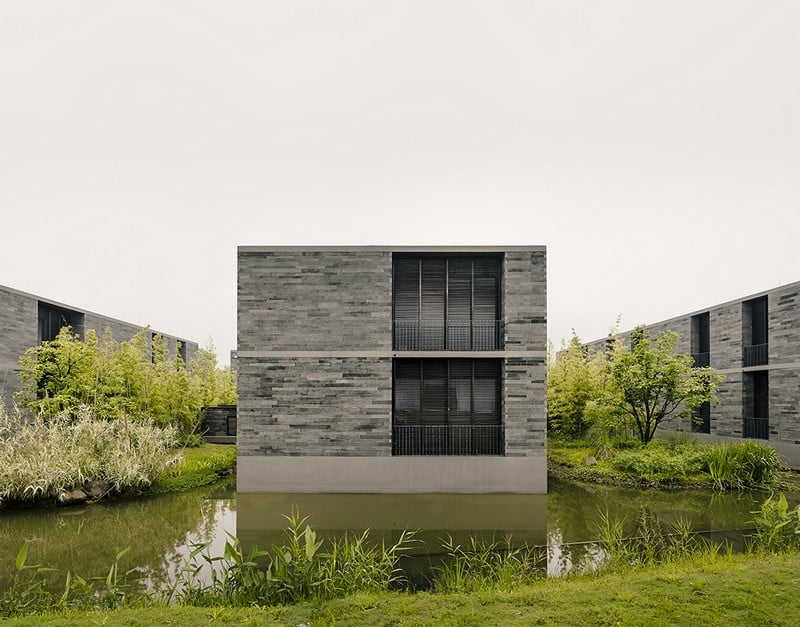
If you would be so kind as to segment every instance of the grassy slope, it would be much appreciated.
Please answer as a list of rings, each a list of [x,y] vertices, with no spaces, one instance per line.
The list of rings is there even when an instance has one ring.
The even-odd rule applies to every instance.
[[[533,625],[797,625],[800,621],[796,608],[797,593],[800,588],[800,555],[760,557],[738,555],[663,566],[657,568],[595,576],[542,580],[520,586],[509,592],[485,591],[469,595],[459,594],[399,593],[363,594],[325,603],[307,603],[281,608],[194,608],[190,607],[129,609],[105,613],[75,614],[40,618],[36,624],[171,625],[323,625]],[[9,621],[7,625],[28,625],[34,621],[33,616]]]
[[[149,490],[157,493],[181,491],[209,484],[217,481],[224,472],[235,468],[236,460],[236,447],[232,445],[225,445],[205,443],[198,447],[184,449],[182,459],[154,481]]]

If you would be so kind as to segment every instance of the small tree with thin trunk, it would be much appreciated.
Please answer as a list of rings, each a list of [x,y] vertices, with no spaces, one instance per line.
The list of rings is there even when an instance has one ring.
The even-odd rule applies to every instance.
[[[651,441],[659,425],[670,416],[679,417],[689,415],[705,401],[716,401],[715,393],[722,378],[712,367],[694,368],[691,355],[675,353],[679,335],[671,331],[662,332],[653,342],[645,327],[639,326],[632,332],[632,350],[620,350],[615,354],[611,368],[611,387],[608,391],[607,402],[613,405],[628,419],[632,420],[642,443],[646,444]]]

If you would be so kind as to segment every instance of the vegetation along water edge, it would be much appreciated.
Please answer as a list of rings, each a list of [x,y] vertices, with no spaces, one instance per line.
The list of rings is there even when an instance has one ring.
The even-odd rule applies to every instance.
[[[125,550],[121,551],[104,575],[88,578],[61,573],[62,585],[54,592],[41,582],[54,574],[32,561],[24,545],[15,561],[16,579],[0,596],[0,616],[15,624],[139,624],[411,625],[428,624],[502,625],[543,624],[568,625],[716,625],[730,623],[788,625],[797,623],[792,611],[800,577],[800,507],[790,508],[782,496],[768,498],[754,516],[755,531],[744,554],[735,555],[730,550],[697,537],[686,526],[666,529],[645,515],[635,522],[633,537],[623,522],[601,517],[597,522],[599,545],[606,557],[596,567],[568,577],[548,579],[531,567],[532,552],[476,541],[464,547],[450,546],[451,560],[433,570],[431,590],[415,592],[405,585],[397,560],[414,542],[413,534],[403,534],[393,546],[372,541],[367,533],[323,541],[299,514],[290,515],[283,542],[265,551],[244,551],[235,538],[230,537],[223,556],[209,556],[204,546],[197,546],[170,585],[158,592],[141,592],[130,579],[133,571],[125,570]],[[202,579],[196,576],[202,565],[214,566],[213,577]]]

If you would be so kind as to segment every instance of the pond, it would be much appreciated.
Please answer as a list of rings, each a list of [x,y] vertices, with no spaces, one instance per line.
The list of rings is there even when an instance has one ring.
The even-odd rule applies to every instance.
[[[569,544],[593,541],[600,512],[633,521],[644,507],[665,524],[686,519],[696,531],[711,531],[739,542],[755,511],[768,494],[761,492],[717,493],[699,490],[670,492],[581,484],[551,478],[549,495],[484,494],[240,494],[237,498],[233,483],[183,493],[112,501],[71,508],[0,510],[0,589],[4,588],[14,569],[14,558],[24,542],[30,543],[28,563],[40,563],[84,576],[104,575],[121,548],[132,547],[121,563],[123,569],[135,567],[148,587],[161,587],[173,577],[194,543],[211,543],[211,554],[222,555],[227,533],[238,535],[244,546],[267,546],[280,540],[286,514],[298,509],[323,537],[369,528],[372,538],[396,541],[403,529],[418,529],[421,541],[407,565],[412,572],[426,568],[441,550],[441,540],[447,533],[462,544],[471,536],[500,539],[510,533],[516,544],[547,546],[548,572],[555,575],[569,570],[577,558]]]

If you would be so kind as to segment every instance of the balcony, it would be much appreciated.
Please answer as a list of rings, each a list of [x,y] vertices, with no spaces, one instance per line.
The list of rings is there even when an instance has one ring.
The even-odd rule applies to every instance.
[[[500,425],[393,425],[393,455],[470,456],[489,455],[500,456],[504,454],[504,427]]]
[[[770,345],[767,343],[748,346],[743,346],[743,367],[748,367],[764,365],[768,364],[769,346]]]
[[[503,341],[503,322],[498,320],[393,320],[393,345],[395,350],[436,351],[489,351],[502,349]]]
[[[703,352],[701,353],[696,353],[692,354],[694,361],[694,367],[709,367],[710,363],[710,352]]]
[[[769,438],[769,418],[745,417],[744,420],[743,437],[748,438],[752,438],[768,440]]]

